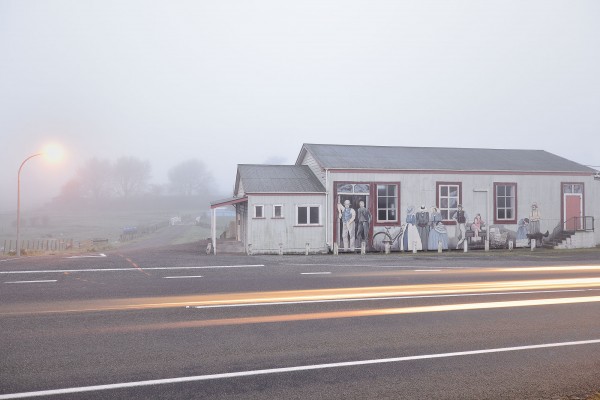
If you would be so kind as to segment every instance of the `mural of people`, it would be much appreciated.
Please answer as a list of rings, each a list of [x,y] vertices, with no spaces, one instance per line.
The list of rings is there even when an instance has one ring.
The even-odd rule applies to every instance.
[[[351,203],[350,200],[346,200],[343,206],[340,204],[338,205],[339,215],[343,223],[343,228],[342,235],[344,247],[345,251],[349,251],[350,249],[354,250],[355,246],[355,223],[356,213],[354,209],[350,207]]]
[[[456,246],[457,250],[466,238],[466,222],[468,218],[467,213],[463,209],[461,204],[458,204],[458,210],[454,213],[452,217],[457,223],[458,233],[460,233],[459,240]]]
[[[400,250],[403,251],[413,251],[413,244],[415,245],[417,250],[422,250],[422,243],[416,225],[416,217],[415,213],[414,206],[409,206],[407,210],[406,223],[403,233],[402,238]]]
[[[520,219],[518,222],[518,228],[516,234],[516,239],[517,241],[524,240],[528,240],[527,236],[529,225],[529,219],[527,218],[523,218],[525,219]]]
[[[429,233],[428,246],[429,250],[438,250],[438,243],[441,242],[443,251],[448,249],[448,235],[447,230],[445,226],[442,222],[442,216],[436,207],[433,207],[431,211],[431,229]]]
[[[360,244],[363,241],[367,241],[367,239],[369,232],[370,225],[372,217],[370,211],[365,207],[365,203],[361,200],[359,203],[359,207],[357,211],[357,216],[358,224],[356,238]]]
[[[481,213],[477,213],[472,224],[471,225],[471,229],[474,233],[474,238],[479,238],[479,233],[485,224],[480,214]]]
[[[425,205],[422,205],[420,209],[416,214],[416,224],[424,251],[427,251],[430,226],[430,218],[429,213],[426,209]]]

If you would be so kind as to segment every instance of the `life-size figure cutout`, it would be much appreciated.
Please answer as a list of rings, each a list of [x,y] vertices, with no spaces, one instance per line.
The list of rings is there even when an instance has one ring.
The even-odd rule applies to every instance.
[[[359,203],[359,207],[357,211],[357,216],[358,224],[356,238],[359,244],[362,244],[362,241],[366,241],[369,233],[370,225],[372,217],[370,211],[365,207],[365,203],[361,200]]]
[[[538,206],[536,202],[534,202],[531,207],[531,211],[529,219],[529,233],[531,234],[535,234],[540,233],[540,224],[541,214],[540,214]]]
[[[428,245],[427,247],[429,237],[430,223],[430,218],[429,213],[426,209],[425,205],[422,205],[420,209],[416,214],[416,224],[422,244],[424,244],[423,248],[426,252]]]
[[[458,249],[463,242],[466,238],[466,222],[468,218],[466,211],[464,211],[461,204],[458,204],[458,210],[453,214],[452,218],[456,221],[459,233],[460,233],[460,238],[457,244],[456,248]]]
[[[345,251],[349,251],[350,249],[354,250],[355,246],[355,223],[356,213],[354,209],[350,207],[351,203],[350,200],[345,200],[343,207],[340,203],[338,206],[339,213],[339,217],[343,223],[342,237]]]
[[[428,250],[437,250],[439,242],[441,242],[442,250],[448,250],[448,235],[447,230],[445,226],[442,222],[442,216],[436,207],[433,207],[431,211],[431,229],[429,233],[428,246]]]
[[[416,225],[416,217],[414,209],[414,206],[409,206],[407,210],[406,220],[406,224],[404,228],[400,249],[402,251],[413,251],[413,242],[417,250],[422,250],[423,246]],[[425,242],[425,246],[427,245]]]
[[[474,238],[479,238],[479,234],[482,228],[485,224],[481,216],[482,215],[478,213],[475,217],[473,222],[471,225],[471,229],[474,233]]]

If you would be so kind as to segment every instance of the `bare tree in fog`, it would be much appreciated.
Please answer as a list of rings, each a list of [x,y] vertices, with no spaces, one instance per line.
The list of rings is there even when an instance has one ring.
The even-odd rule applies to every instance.
[[[110,197],[110,193],[112,180],[112,167],[110,161],[93,158],[88,160],[84,166],[80,168],[77,174],[84,196],[91,198],[96,201]]]
[[[176,193],[187,196],[190,196],[196,194],[202,194],[213,191],[214,186],[214,178],[203,162],[196,159],[190,159],[170,169],[168,174],[171,190]]]
[[[116,162],[112,170],[113,172],[114,186],[116,194],[121,197],[128,198],[140,194],[144,191],[150,178],[151,167],[148,161],[143,161],[133,157],[121,157]]]
[[[80,203],[83,198],[83,189],[80,181],[76,178],[72,178],[64,184],[61,188],[59,195],[52,200],[63,205],[70,206],[76,205]]]

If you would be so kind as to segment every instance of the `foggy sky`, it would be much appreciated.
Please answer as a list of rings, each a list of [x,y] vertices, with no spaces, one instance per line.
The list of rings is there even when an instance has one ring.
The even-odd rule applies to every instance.
[[[31,206],[50,199],[87,159],[96,157],[113,160],[125,155],[151,161],[153,183],[166,183],[168,169],[193,157],[206,162],[224,195],[231,195],[237,163],[294,163],[303,143],[543,149],[585,165],[600,165],[598,128],[600,124],[600,3],[596,1],[450,1],[283,1],[279,0],[201,1],[116,1],[0,0],[0,212],[16,209],[16,174],[21,161],[50,141],[62,142],[68,153],[64,163],[52,167],[40,158],[29,161],[22,175],[23,204]]]

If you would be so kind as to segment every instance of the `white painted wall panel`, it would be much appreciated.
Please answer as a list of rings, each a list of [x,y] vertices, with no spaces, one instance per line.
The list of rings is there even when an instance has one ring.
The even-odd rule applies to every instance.
[[[306,243],[310,243],[310,252],[327,252],[325,233],[325,195],[299,195],[276,196],[278,195],[261,196],[253,195],[249,197],[248,228],[248,242],[251,246],[251,253],[256,254],[279,253],[279,243],[283,246],[284,253],[304,253]],[[320,226],[302,226],[297,224],[296,210],[298,205],[314,205],[320,207]],[[254,205],[264,205],[264,218],[254,218]],[[273,212],[273,205],[283,205],[283,218],[275,218]]]

